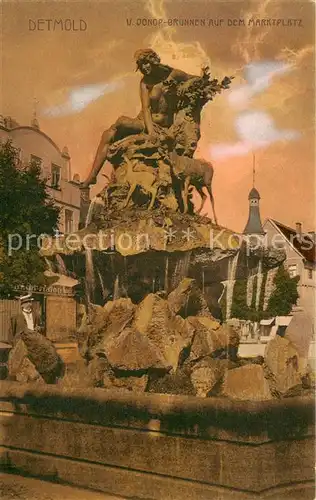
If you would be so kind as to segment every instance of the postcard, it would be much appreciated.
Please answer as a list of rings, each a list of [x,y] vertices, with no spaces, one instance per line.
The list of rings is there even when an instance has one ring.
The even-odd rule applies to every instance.
[[[2,499],[133,499],[152,500],[315,499],[314,473],[315,315],[316,266],[315,213],[315,3],[307,0],[28,0],[3,0],[1,9],[0,196],[0,394],[1,459],[0,494]]]

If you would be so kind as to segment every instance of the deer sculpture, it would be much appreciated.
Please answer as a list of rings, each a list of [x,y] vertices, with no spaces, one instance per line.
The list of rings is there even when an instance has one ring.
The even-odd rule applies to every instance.
[[[123,208],[127,207],[132,196],[137,186],[140,186],[142,190],[151,194],[151,200],[147,210],[151,210],[154,206],[155,201],[157,196],[158,189],[160,185],[158,178],[157,172],[151,167],[137,171],[135,168],[140,162],[136,159],[129,159],[126,154],[123,157],[127,167],[126,172],[125,179],[129,185],[129,191]]]
[[[187,214],[188,208],[188,201],[190,192],[190,186],[194,186],[196,188],[202,199],[202,203],[197,213],[201,213],[207,200],[207,196],[203,189],[206,188],[210,198],[215,223],[218,224],[217,217],[215,211],[214,197],[212,190],[212,181],[214,172],[213,165],[209,162],[205,160],[192,158],[185,156],[180,156],[174,151],[170,154],[171,160],[171,166],[173,175],[180,184],[180,189],[182,194],[183,208],[183,212]]]

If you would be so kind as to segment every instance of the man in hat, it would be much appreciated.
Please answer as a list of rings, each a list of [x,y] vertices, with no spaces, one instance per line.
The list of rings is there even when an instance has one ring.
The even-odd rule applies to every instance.
[[[16,343],[22,332],[26,330],[34,331],[37,330],[37,331],[41,330],[40,323],[40,319],[39,315],[35,312],[33,307],[34,299],[30,293],[26,295],[22,296],[19,299],[21,307],[21,311],[18,315],[11,317],[10,334],[10,343]]]
[[[14,346],[9,356],[9,378],[19,380],[26,382],[34,381],[41,377],[47,383],[56,383],[58,379],[64,375],[64,364],[52,342],[39,332],[42,330],[40,326],[39,315],[34,312],[33,307],[33,297],[29,294],[24,296],[20,297],[21,313],[11,319],[11,341]]]

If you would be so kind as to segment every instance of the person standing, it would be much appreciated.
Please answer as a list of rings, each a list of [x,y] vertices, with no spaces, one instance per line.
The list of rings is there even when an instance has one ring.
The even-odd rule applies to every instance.
[[[17,315],[11,318],[10,338],[13,348],[9,356],[9,378],[17,380],[17,376],[22,366],[26,364],[34,375],[35,369],[45,382],[49,384],[54,384],[64,375],[64,364],[53,343],[42,334],[43,329],[41,328],[39,315],[34,310],[34,300],[31,294],[20,297],[21,312]],[[33,376],[28,377],[26,374],[26,381],[31,381]]]
[[[30,293],[19,298],[21,309],[20,313],[12,317],[11,316],[10,333],[10,343],[14,345],[20,337],[22,332],[26,330],[33,331],[38,330],[36,331],[42,330],[40,323],[40,317],[38,313],[34,309],[34,299]]]

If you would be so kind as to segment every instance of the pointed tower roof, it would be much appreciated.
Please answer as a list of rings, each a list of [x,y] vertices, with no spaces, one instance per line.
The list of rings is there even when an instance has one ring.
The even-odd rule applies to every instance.
[[[261,235],[265,233],[261,222],[260,211],[259,205],[260,195],[258,191],[255,187],[255,157],[253,154],[253,186],[249,193],[248,197],[249,203],[249,213],[248,220],[243,233],[248,235],[253,234],[257,234]]]
[[[248,220],[243,233],[246,234],[264,234],[263,226],[262,226],[260,214],[259,205],[254,206],[250,204],[249,209],[249,213]],[[251,190],[248,197],[249,200],[260,199],[260,195],[256,189],[256,194],[255,196],[251,196]]]
[[[248,198],[248,200],[255,199],[261,200],[260,199],[260,195],[258,191],[254,186],[249,193]]]

